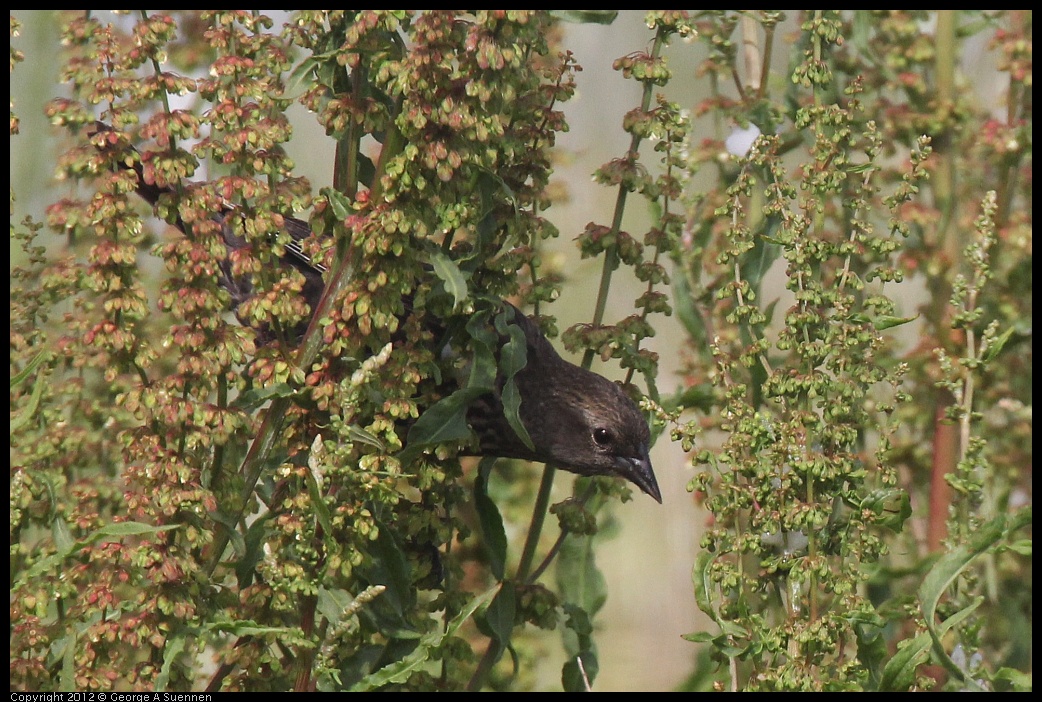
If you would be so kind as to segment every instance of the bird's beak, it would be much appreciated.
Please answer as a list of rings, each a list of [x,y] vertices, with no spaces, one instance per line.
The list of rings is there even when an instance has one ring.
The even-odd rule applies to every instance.
[[[616,457],[615,461],[621,475],[635,484],[644,492],[654,498],[657,502],[662,503],[661,493],[654,474],[647,448],[645,446],[640,457]]]

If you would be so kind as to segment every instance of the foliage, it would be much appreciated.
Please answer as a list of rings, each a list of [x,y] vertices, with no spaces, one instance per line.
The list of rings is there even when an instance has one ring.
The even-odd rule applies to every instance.
[[[212,12],[126,16],[66,13],[62,36],[70,48],[63,77],[72,93],[49,104],[51,123],[68,128],[76,141],[59,167],[92,194],[60,200],[48,210],[48,225],[69,238],[65,258],[35,264],[42,291],[13,291],[12,363],[35,347],[53,351],[31,387],[45,386],[35,417],[12,436],[12,559],[14,587],[12,679],[22,688],[96,689],[452,689],[467,684],[475,610],[488,620],[515,586],[495,583],[472,536],[459,452],[466,438],[427,433],[417,419],[439,400],[440,379],[461,371],[437,350],[448,343],[474,349],[472,379],[503,360],[479,352],[477,326],[462,322],[498,311],[497,299],[514,293],[535,304],[556,294],[532,264],[536,244],[556,232],[541,216],[554,134],[564,126],[554,104],[570,94],[571,59],[549,50],[547,15],[528,12],[301,12],[280,32],[256,12]],[[285,154],[290,77],[338,150],[334,186],[314,197]],[[298,349],[294,333],[307,318],[300,275],[277,266],[282,218],[310,207],[314,237],[303,246],[330,271],[326,294]],[[236,313],[273,342],[258,348],[252,331],[224,317],[229,295],[218,284],[218,263],[228,256],[214,214],[223,202],[235,207],[234,233],[252,244],[231,258],[236,275],[250,276],[254,294]],[[174,189],[156,205],[160,215],[187,233],[154,240],[133,201],[134,173],[120,167],[126,149],[96,149],[102,139],[138,144],[145,181]],[[163,261],[166,272],[153,306],[141,256]],[[42,318],[59,299],[67,310],[58,326]],[[92,137],[86,129],[98,117],[116,130]],[[200,655],[217,663],[207,682],[196,668]],[[410,424],[419,434],[408,456],[401,443]],[[520,290],[516,271],[528,268],[531,284]],[[212,168],[206,181],[197,180],[200,162]],[[445,338],[425,320],[441,319]]]
[[[546,217],[555,141],[578,67],[569,52],[558,53],[556,21],[612,23],[617,11],[428,11],[298,11],[280,31],[261,13],[241,11],[63,13],[64,91],[47,109],[71,145],[57,166],[70,188],[47,210],[48,240],[32,219],[10,228],[25,253],[11,284],[11,688],[24,690],[519,690],[533,685],[531,631],[560,629],[568,656],[561,686],[590,690],[599,674],[596,621],[607,594],[596,561],[598,536],[630,489],[610,479],[578,479],[574,497],[551,507],[552,465],[535,486],[512,466],[469,460],[464,408],[501,370],[508,378],[525,359],[491,352],[487,322],[506,324],[500,298],[532,305],[547,332],[556,331],[546,305],[568,289],[541,263],[540,243],[558,234]],[[681,444],[697,469],[689,487],[711,516],[693,563],[694,599],[715,627],[685,637],[701,645],[693,685],[737,690],[1030,689],[1031,179],[1031,20],[1030,11],[705,11],[648,12],[649,45],[615,60],[616,71],[641,85],[641,100],[623,120],[630,148],[594,173],[617,202],[608,223],[590,222],[576,240],[581,255],[601,261],[600,285],[590,323],[563,331],[565,347],[620,364],[660,434]],[[314,193],[286,155],[292,103],[304,105],[336,149],[332,186]],[[285,217],[307,211],[315,235],[303,245],[329,272],[314,324],[301,300],[302,276],[277,265]],[[148,180],[174,188],[155,211],[189,235],[154,226],[134,197],[135,179],[86,129],[100,118],[137,149]],[[233,204],[238,235],[250,243],[232,262],[255,290],[233,322],[217,274],[227,252],[213,212]],[[983,38],[1007,87],[995,104],[965,88],[957,59]],[[683,386],[660,377],[648,340],[674,312],[687,336]],[[620,268],[642,283],[634,314],[608,323],[608,294]],[[693,114],[679,107],[673,62],[700,57],[695,81],[709,93]],[[641,235],[622,227],[638,196],[655,220]],[[543,532],[547,513],[561,524],[554,543]]]
[[[703,469],[690,484],[713,515],[694,567],[696,598],[720,629],[689,636],[709,643],[726,669],[717,686],[745,690],[836,690],[1023,687],[1025,640],[1004,637],[1021,617],[1030,618],[1030,587],[1013,586],[1015,605],[988,588],[988,578],[1028,576],[1030,565],[1014,555],[1031,513],[1009,499],[1029,486],[1030,424],[1017,418],[1030,403],[1030,389],[1004,384],[1009,368],[1030,367],[1029,278],[1020,278],[1020,299],[1003,307],[984,300],[1011,300],[1007,287],[988,285],[991,266],[1019,266],[1030,218],[1030,103],[1023,32],[1030,36],[1030,16],[1019,13],[909,13],[897,11],[811,11],[799,16],[789,68],[776,76],[773,50],[783,14],[764,12],[703,12],[691,24],[709,48],[701,72],[712,78],[713,93],[699,112],[739,124],[731,135],[692,145],[691,173],[712,167],[716,183],[691,198],[684,247],[675,258],[683,282],[676,303],[694,342],[708,341],[711,357],[696,344],[689,373],[713,383],[717,409],[701,427],[723,431],[723,441],[694,453]],[[988,32],[1009,59],[1010,97],[1002,119],[956,88],[955,59],[960,40]],[[786,295],[764,299],[766,275],[784,267]],[[906,294],[912,281],[929,292],[915,311]],[[895,334],[911,326],[918,343],[905,349]],[[979,406],[1006,417],[984,427]],[[697,438],[687,427],[678,433],[691,446]],[[945,480],[955,492],[940,495]]]

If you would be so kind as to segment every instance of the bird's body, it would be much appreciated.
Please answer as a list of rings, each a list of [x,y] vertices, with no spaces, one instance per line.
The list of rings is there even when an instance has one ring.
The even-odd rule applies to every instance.
[[[551,463],[576,474],[618,476],[630,481],[661,503],[661,496],[648,455],[650,434],[647,423],[634,402],[616,384],[599,375],[562,359],[534,322],[505,302],[501,303],[514,310],[513,321],[524,333],[527,363],[511,377],[521,399],[518,416],[531,441],[527,443],[507,419],[502,395],[507,379],[499,375],[494,390],[477,397],[467,409],[467,421],[477,436],[479,454]],[[324,268],[314,263],[298,244],[312,234],[307,224],[298,218],[284,217],[283,229],[291,238],[280,261],[304,274],[305,283],[301,293],[314,311],[322,294]],[[168,190],[147,182],[136,153],[128,146],[122,146],[120,166],[138,172],[138,194],[154,207]],[[221,262],[220,284],[231,294],[233,311],[253,293],[248,280],[234,274],[229,259]],[[234,208],[225,205],[213,218],[221,223],[226,246],[231,252],[248,245],[235,232],[228,219],[235,216]],[[102,151],[120,148],[111,128],[98,122],[93,132],[95,146]],[[183,233],[186,229],[179,219],[174,223]]]

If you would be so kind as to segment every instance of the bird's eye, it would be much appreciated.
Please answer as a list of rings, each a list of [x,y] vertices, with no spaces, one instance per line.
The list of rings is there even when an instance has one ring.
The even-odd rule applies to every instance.
[[[613,440],[613,435],[608,429],[602,428],[596,428],[593,433],[593,438],[598,445],[605,446],[609,445]]]

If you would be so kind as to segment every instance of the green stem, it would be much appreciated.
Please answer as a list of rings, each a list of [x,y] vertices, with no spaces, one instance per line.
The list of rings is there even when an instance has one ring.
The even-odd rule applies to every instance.
[[[610,249],[606,252],[602,267],[601,276],[592,324],[598,327],[603,321],[612,274],[619,264],[618,252],[614,249]],[[620,232],[628,191],[625,184],[620,184],[616,199],[611,228],[611,235],[616,235]],[[667,31],[660,27],[656,34],[650,55],[653,60],[658,59],[665,42]],[[654,92],[654,84],[649,81],[644,84],[641,106],[642,111],[649,111]],[[637,157],[641,138],[638,134],[633,134],[627,156],[635,161]],[[591,366],[595,353],[593,349],[586,349],[581,366],[588,370]]]
[[[517,580],[521,582],[525,581],[531,569],[539,539],[548,509],[556,467],[549,463],[544,469],[530,525],[517,572]]]
[[[334,189],[343,194],[353,201],[357,193],[358,159],[360,148],[361,132],[356,122],[352,119],[348,123],[344,136],[337,143],[335,155]],[[352,71],[350,92],[355,100],[361,100],[365,66],[361,64]]]
[[[485,653],[480,661],[475,671],[467,685],[466,691],[471,692],[475,692],[480,691],[492,667],[498,659],[502,652],[503,648],[497,639],[491,639]]]
[[[171,113],[171,109],[166,91],[161,92],[161,99],[163,103],[165,113],[169,115]],[[155,76],[158,78],[162,75],[162,69],[158,61],[153,57],[151,61]],[[142,18],[147,24],[149,19],[146,10],[138,10]],[[169,135],[171,149],[176,148],[176,141],[174,136]]]

